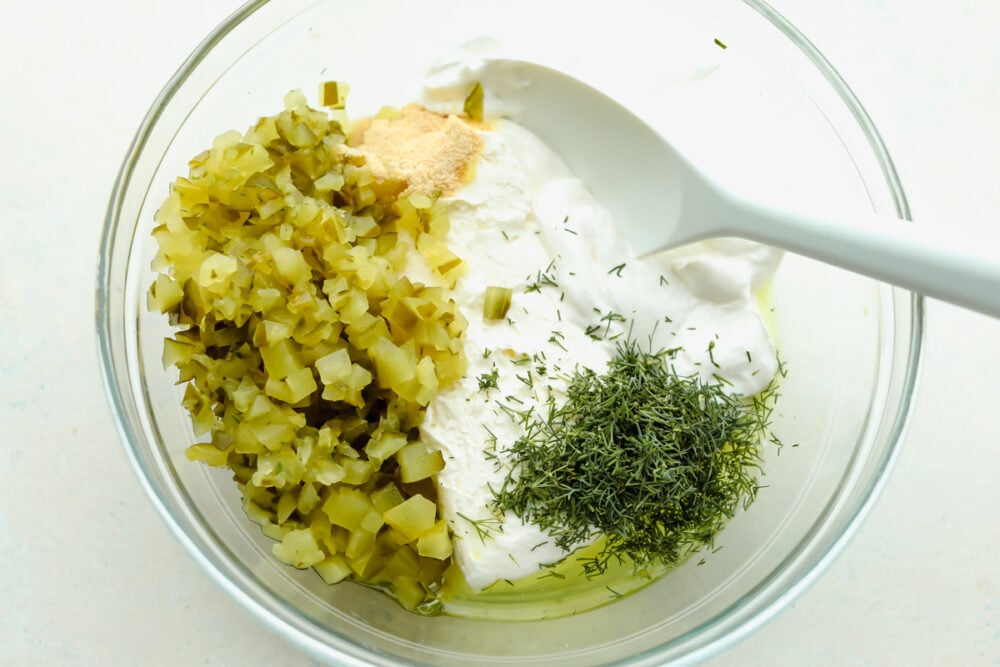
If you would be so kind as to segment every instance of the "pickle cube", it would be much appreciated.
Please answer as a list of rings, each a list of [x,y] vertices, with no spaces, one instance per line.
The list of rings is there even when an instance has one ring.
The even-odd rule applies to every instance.
[[[428,531],[434,526],[437,508],[435,503],[421,495],[417,494],[387,511],[383,515],[387,524],[396,529],[410,540],[415,540]]]
[[[408,444],[399,451],[396,457],[399,464],[401,481],[407,483],[418,481],[432,476],[442,470],[445,464],[442,453],[436,450],[432,451],[422,442],[418,441]]]
[[[280,543],[273,545],[272,550],[274,556],[283,562],[300,569],[311,567],[324,560],[325,555],[318,545],[311,531],[306,529],[288,531]]]

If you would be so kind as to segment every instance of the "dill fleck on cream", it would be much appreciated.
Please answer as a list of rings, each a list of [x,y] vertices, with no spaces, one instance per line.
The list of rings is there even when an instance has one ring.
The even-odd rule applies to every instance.
[[[488,392],[489,389],[494,389],[498,388],[498,380],[499,372],[495,365],[490,372],[483,372],[478,378],[478,386],[479,390]]]

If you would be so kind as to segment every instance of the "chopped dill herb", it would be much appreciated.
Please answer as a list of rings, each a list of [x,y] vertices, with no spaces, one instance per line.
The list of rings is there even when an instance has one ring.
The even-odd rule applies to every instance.
[[[734,386],[732,382],[726,378],[718,374],[714,373],[713,372],[712,377],[721,385]]]
[[[714,353],[713,353],[715,346],[715,341],[713,340],[708,343],[707,351],[711,364],[716,368],[722,368],[717,362],[714,357]]]
[[[485,543],[486,538],[491,536],[491,533],[498,532],[503,532],[503,526],[501,521],[494,517],[474,520],[458,511],[457,515],[471,525],[475,530],[481,541]]]
[[[491,371],[482,373],[478,378],[478,384],[479,390],[488,392],[489,389],[494,389],[498,388],[498,377],[499,373],[498,369],[494,366]]]
[[[741,504],[747,507],[756,495],[761,442],[772,437],[769,420],[777,394],[775,383],[753,398],[729,395],[720,385],[703,383],[698,376],[678,376],[670,363],[671,351],[643,351],[633,339],[621,342],[604,375],[579,367],[569,381],[564,402],[558,406],[552,398],[544,409],[519,413],[524,432],[509,448],[515,465],[493,497],[496,512],[509,511],[551,533],[557,546],[566,549],[599,533],[607,536],[604,547],[595,557],[582,560],[587,576],[604,572],[610,560],[626,558],[641,566],[650,563],[674,564],[703,545],[712,546],[714,536]]]
[[[659,280],[659,282],[660,286],[669,285],[669,281],[662,275],[660,275]]]
[[[548,342],[552,343],[557,346],[564,351],[568,352],[567,348],[563,345],[561,341],[565,339],[564,335],[561,331],[557,330],[553,330],[549,339],[548,338]]]
[[[623,271],[626,266],[626,263],[621,263],[608,271],[608,275],[614,274],[618,277],[621,277]]]
[[[623,594],[620,593],[616,591],[609,586],[605,586],[605,587],[612,595],[613,599],[619,599],[623,597]]]
[[[485,424],[483,424],[484,431],[485,429],[489,437],[485,441],[489,449],[494,450],[496,449],[497,441],[497,437],[495,433]]]
[[[546,574],[538,576],[537,579],[538,580],[549,578],[565,579],[566,577],[565,575],[558,572],[554,570],[549,570]]]
[[[554,272],[555,264],[553,259],[544,271],[537,271],[533,282],[529,283],[525,289],[525,293],[536,292],[540,292],[542,288],[548,286],[557,288],[559,286]],[[531,280],[530,274],[526,279]]]
[[[619,322],[624,322],[627,320],[624,316],[613,311],[610,311],[602,315],[599,321],[605,323],[603,337],[607,339],[609,336],[612,323]],[[617,338],[620,334],[610,338],[612,339]]]
[[[715,44],[722,49],[728,49],[727,45],[717,38],[715,38],[714,41]]]

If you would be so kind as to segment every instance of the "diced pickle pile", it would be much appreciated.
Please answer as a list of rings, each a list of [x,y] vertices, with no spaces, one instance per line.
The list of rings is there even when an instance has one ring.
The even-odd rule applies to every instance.
[[[186,450],[188,458],[231,470],[243,496],[244,511],[276,542],[273,555],[296,568],[313,568],[330,584],[347,578],[389,589],[405,607],[431,613],[441,606],[436,594],[452,553],[451,535],[437,508],[433,476],[444,467],[443,457],[420,442],[418,429],[427,403],[441,387],[461,376],[465,365],[461,339],[466,323],[445,288],[412,283],[402,272],[408,253],[416,249],[444,286],[453,286],[464,267],[442,242],[448,229],[443,207],[425,195],[399,196],[406,183],[374,180],[362,157],[346,145],[342,113],[311,110],[300,92],[286,96],[284,113],[261,119],[243,135],[227,132],[191,161],[189,177],[177,179],[157,216],[153,235],[160,248],[152,267],[158,274],[149,292],[150,307],[166,314],[178,329],[165,343],[164,364],[177,366],[196,434],[211,438]]]

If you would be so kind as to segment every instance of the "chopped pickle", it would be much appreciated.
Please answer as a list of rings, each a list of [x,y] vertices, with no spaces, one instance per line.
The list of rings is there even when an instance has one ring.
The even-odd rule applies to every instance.
[[[511,288],[492,286],[488,286],[485,291],[483,313],[484,319],[491,320],[499,320],[505,318],[510,307],[513,292]]]
[[[311,531],[307,529],[290,530],[280,542],[272,547],[273,554],[281,561],[300,569],[310,567],[324,560],[325,555],[318,545]]]
[[[405,536],[410,541],[415,540],[431,529],[435,522],[435,516],[437,509],[435,503],[418,494],[409,498],[402,503],[390,509],[383,514],[386,522]]]
[[[417,546],[419,555],[431,558],[442,560],[446,559],[452,555],[453,547],[446,520],[442,519],[436,523],[432,529],[425,533],[418,539]]]
[[[333,584],[338,583],[348,577],[352,572],[351,568],[346,558],[340,554],[327,557],[327,558],[313,566],[316,571],[327,584]]]
[[[346,83],[335,81],[327,81],[322,83],[320,90],[320,105],[336,109],[343,109],[345,105],[349,87]]]
[[[464,113],[472,120],[478,122],[482,122],[484,118],[484,94],[482,86],[479,82],[476,82],[464,102]]]
[[[274,557],[296,568],[313,568],[326,583],[353,580],[389,589],[404,607],[428,614],[441,609],[441,578],[451,561],[451,537],[437,507],[432,477],[445,466],[440,453],[432,453],[417,438],[425,407],[438,391],[463,375],[466,364],[461,340],[467,323],[445,289],[412,282],[402,273],[414,246],[444,285],[452,285],[465,267],[443,242],[448,229],[446,209],[436,198],[421,194],[402,196],[406,183],[374,177],[363,156],[349,148],[343,112],[310,109],[300,91],[285,97],[285,111],[259,120],[243,134],[228,131],[190,161],[188,176],[177,178],[155,217],[155,279],[148,292],[149,308],[166,314],[176,331],[164,342],[163,363],[177,368],[195,433],[207,438],[187,448],[187,458],[215,467],[228,467],[243,496],[243,511],[273,540]],[[326,81],[321,87],[321,105],[343,110],[347,84]],[[397,243],[400,233],[409,234],[413,244]]]
[[[444,468],[444,459],[441,451],[437,450],[431,451],[423,442],[415,441],[398,450],[397,459],[400,469],[401,481],[405,483],[414,482],[431,477]]]

